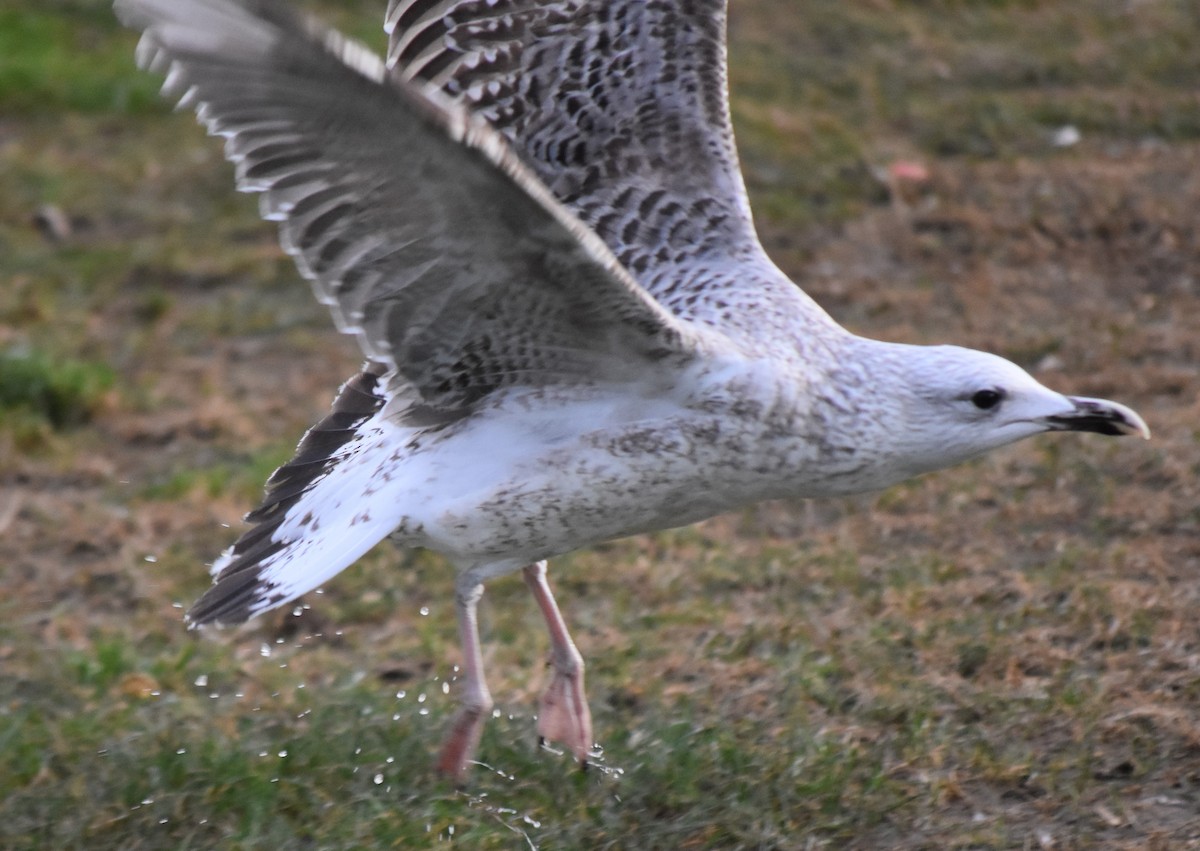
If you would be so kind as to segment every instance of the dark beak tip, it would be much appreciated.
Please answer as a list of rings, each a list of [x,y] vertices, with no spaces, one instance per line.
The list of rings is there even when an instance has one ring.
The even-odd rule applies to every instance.
[[[1116,437],[1136,434],[1147,440],[1151,438],[1150,429],[1141,416],[1134,410],[1124,405],[1106,400],[1074,397],[1070,397],[1075,409],[1067,414],[1047,418],[1054,429],[1096,433]]]

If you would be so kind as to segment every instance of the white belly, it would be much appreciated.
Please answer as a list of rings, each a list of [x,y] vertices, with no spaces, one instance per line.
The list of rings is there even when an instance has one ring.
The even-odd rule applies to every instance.
[[[498,560],[528,562],[612,538],[690,523],[755,499],[755,482],[764,479],[771,460],[755,458],[754,437],[711,415],[698,414],[666,400],[644,400],[632,405],[627,398],[615,403],[602,399],[572,408],[570,419],[547,416],[545,411],[482,418],[410,460],[411,519],[421,533],[420,544],[443,553],[462,566]]]

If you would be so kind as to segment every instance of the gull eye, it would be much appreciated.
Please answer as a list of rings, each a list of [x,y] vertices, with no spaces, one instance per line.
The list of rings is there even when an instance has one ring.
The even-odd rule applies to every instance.
[[[994,389],[984,389],[976,392],[971,398],[971,402],[978,408],[982,410],[989,410],[997,406],[1005,396],[1001,391]]]

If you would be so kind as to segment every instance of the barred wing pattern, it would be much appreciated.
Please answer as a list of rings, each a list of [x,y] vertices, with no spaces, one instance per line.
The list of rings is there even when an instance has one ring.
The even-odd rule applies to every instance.
[[[617,379],[665,358],[691,359],[698,335],[654,302],[620,265],[603,243],[552,197],[540,180],[519,162],[502,136],[425,85],[388,79],[382,60],[361,46],[271,0],[206,4],[176,0],[118,0],[117,10],[128,25],[146,29],[137,54],[143,66],[168,74],[164,89],[194,109],[212,133],[223,135],[242,190],[260,192],[264,217],[280,221],[282,241],[344,332],[355,334],[368,358],[389,368],[389,397],[407,400],[413,422],[454,420],[499,387]]]
[[[385,25],[390,35],[388,63],[402,79],[429,82],[500,130],[550,189],[608,244],[620,261],[654,297],[676,314],[733,331],[754,332],[753,306],[777,300],[794,302],[795,288],[765,256],[755,233],[732,134],[727,95],[724,0],[684,0],[670,3],[632,0],[391,0]]]

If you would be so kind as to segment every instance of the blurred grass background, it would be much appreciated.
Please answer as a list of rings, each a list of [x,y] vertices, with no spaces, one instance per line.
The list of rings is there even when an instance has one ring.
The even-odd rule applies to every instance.
[[[842,321],[860,333],[914,342],[958,342],[1010,355],[1064,391],[1121,398],[1147,414],[1155,442],[1046,438],[873,497],[821,504],[772,504],[689,528],[606,545],[557,560],[551,574],[585,656],[602,758],[588,773],[534,746],[536,697],[545,681],[543,628],[519,581],[494,582],[483,604],[490,681],[500,707],[468,787],[456,791],[431,773],[432,755],[454,704],[456,647],[450,570],[435,555],[379,549],[303,605],[230,633],[186,633],[180,612],[209,582],[204,566],[230,541],[265,478],[358,364],[247,199],[236,194],[219,145],[157,98],[157,80],[133,68],[134,35],[118,28],[105,1],[9,0],[0,13],[0,848],[367,847],[580,848],[1200,848],[1200,638],[1198,634],[1200,274],[1200,8],[1186,0],[963,2],[734,0],[731,21],[732,108],[759,225],[772,256]],[[304,4],[381,50],[382,0]],[[928,180],[899,181],[895,164],[920,164]]]

